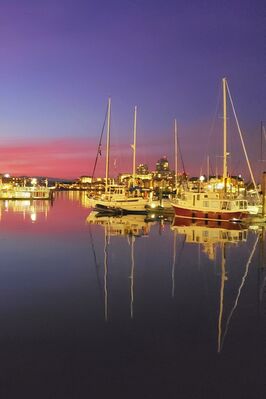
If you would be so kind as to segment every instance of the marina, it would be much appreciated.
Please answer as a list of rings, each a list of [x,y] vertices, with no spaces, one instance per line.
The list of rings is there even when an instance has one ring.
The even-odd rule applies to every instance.
[[[50,207],[46,201],[37,201],[34,209],[20,201],[13,204],[10,200],[8,210],[1,211],[1,247],[3,263],[0,272],[1,303],[0,312],[2,323],[1,334],[1,378],[5,380],[3,395],[17,391],[12,382],[13,378],[31,394],[45,399],[51,391],[58,397],[72,398],[78,387],[101,397],[109,391],[130,398],[140,394],[161,398],[167,388],[174,395],[182,397],[195,397],[197,392],[204,392],[204,398],[223,397],[229,393],[240,399],[245,394],[259,398],[264,388],[264,336],[266,297],[265,229],[262,225],[252,229],[235,223],[195,222],[180,218],[164,219],[145,215],[99,216],[91,211],[85,192],[55,193],[55,200]],[[218,384],[222,376],[223,385]],[[41,394],[38,387],[43,386]]]
[[[56,0],[41,2],[30,0],[0,1],[1,110],[0,127],[0,399],[266,399],[266,160],[265,45],[265,1],[232,0],[228,2],[159,0],[118,0],[112,1]]]

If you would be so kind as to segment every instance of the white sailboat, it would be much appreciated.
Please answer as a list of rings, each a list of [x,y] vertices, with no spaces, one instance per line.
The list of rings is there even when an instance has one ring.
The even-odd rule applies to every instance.
[[[132,146],[133,152],[133,189],[131,193],[125,185],[110,185],[108,181],[109,179],[109,164],[110,142],[110,127],[111,105],[111,100],[109,97],[108,104],[107,129],[106,160],[105,193],[98,198],[91,198],[91,205],[95,211],[101,212],[121,214],[130,213],[147,213],[147,207],[151,201],[149,198],[144,198],[139,191],[135,188],[136,164],[136,140],[137,118],[137,108],[135,105],[134,114],[134,127],[133,131],[134,135],[134,142]]]

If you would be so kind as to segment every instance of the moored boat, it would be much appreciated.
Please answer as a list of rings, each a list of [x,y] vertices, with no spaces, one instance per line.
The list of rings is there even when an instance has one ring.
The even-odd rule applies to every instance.
[[[24,199],[31,200],[48,200],[52,199],[53,193],[53,192],[50,188],[46,187],[23,187],[17,186],[19,187],[7,187],[9,188],[4,187],[0,188],[0,200],[26,200]]]
[[[222,184],[223,189],[218,191],[211,191],[207,189],[199,188],[199,192],[196,193],[192,191],[183,191],[171,202],[176,216],[185,218],[224,221],[240,221],[247,218],[251,211],[246,198],[241,197],[236,193],[232,193],[228,188],[228,177],[227,158],[229,154],[227,151],[227,91],[233,108],[241,140],[254,186],[256,186],[247,155],[243,140],[227,83],[226,79],[224,77],[222,81],[223,91],[223,176],[221,186]]]
[[[242,220],[247,217],[249,213],[247,208],[248,206],[247,201],[243,199],[231,198],[226,196],[222,197],[220,193],[210,192],[197,193],[191,192],[183,192],[179,198],[176,198],[172,204],[176,216],[179,217],[193,219],[204,219],[218,221],[237,221]]]
[[[109,185],[106,193],[102,194],[99,198],[95,197],[91,198],[90,202],[93,209],[99,212],[106,212],[119,214],[130,213],[142,213],[146,214],[148,211],[147,207],[151,203],[148,198],[144,198],[140,195],[134,196],[134,193],[130,193],[125,186],[117,185]]]
[[[148,209],[147,209],[151,202],[150,198],[145,198],[135,185],[136,153],[136,133],[137,107],[134,108],[134,144],[132,145],[133,153],[133,171],[132,175],[133,181],[133,186],[130,190],[126,186],[120,185],[112,185],[108,184],[109,176],[109,163],[110,141],[110,127],[111,105],[111,101],[110,97],[108,101],[107,122],[107,130],[106,153],[106,167],[105,188],[105,192],[99,197],[94,197],[90,198],[90,202],[93,209],[99,212],[105,212],[117,214],[138,213],[148,214]]]

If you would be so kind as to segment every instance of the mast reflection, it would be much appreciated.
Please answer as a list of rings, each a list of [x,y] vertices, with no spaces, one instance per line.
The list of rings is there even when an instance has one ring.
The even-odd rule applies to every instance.
[[[216,260],[217,250],[219,247],[221,255],[221,270],[220,293],[218,321],[217,353],[221,352],[223,343],[228,330],[229,324],[233,314],[237,306],[241,291],[245,282],[246,277],[248,273],[249,267],[255,251],[259,238],[258,236],[246,264],[245,271],[240,284],[235,302],[225,324],[225,329],[224,336],[222,336],[222,327],[224,307],[224,299],[225,285],[227,280],[226,267],[226,251],[227,247],[240,244],[247,241],[248,229],[239,224],[236,224],[228,222],[220,222],[220,223],[209,221],[207,222],[198,220],[195,222],[189,219],[175,218],[171,227],[175,234],[185,235],[185,242],[189,244],[199,244],[202,252],[206,254],[209,260],[213,261]]]
[[[147,222],[145,215],[138,215],[136,214],[120,216],[106,216],[93,211],[89,215],[87,219],[87,223],[102,226],[104,229],[104,308],[105,320],[108,321],[108,251],[111,239],[111,237],[119,237],[123,236],[126,237],[131,248],[130,255],[131,262],[129,280],[130,278],[130,316],[133,320],[134,314],[134,281],[135,259],[135,242],[136,238],[148,236],[152,222]]]
[[[39,214],[45,215],[44,216],[47,220],[48,213],[52,205],[52,201],[43,200],[45,201],[39,200],[7,200],[3,201],[0,201],[0,220],[2,220],[6,212],[10,212],[19,214],[23,215],[23,219],[30,218],[31,222],[36,222]]]

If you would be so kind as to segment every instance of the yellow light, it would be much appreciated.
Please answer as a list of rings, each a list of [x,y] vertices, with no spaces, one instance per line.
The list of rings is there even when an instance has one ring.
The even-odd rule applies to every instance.
[[[221,189],[224,188],[224,184],[221,182],[219,183],[217,183],[216,187],[217,189]]]
[[[30,216],[30,217],[33,223],[34,222],[37,220],[37,214],[36,213],[32,213]]]

